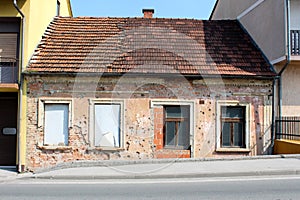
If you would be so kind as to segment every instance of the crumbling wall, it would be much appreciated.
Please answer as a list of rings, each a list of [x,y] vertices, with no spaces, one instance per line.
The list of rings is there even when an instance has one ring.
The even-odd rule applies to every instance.
[[[67,162],[79,160],[137,159],[194,157],[194,158],[251,155],[261,154],[265,144],[262,136],[267,128],[265,124],[266,114],[265,109],[271,93],[271,81],[239,79],[223,79],[194,80],[172,77],[100,77],[84,77],[62,76],[44,76],[32,75],[26,77],[28,94],[27,95],[27,168],[33,170],[52,166],[62,162]],[[216,152],[216,102],[220,100],[234,100],[251,103],[251,117],[250,152]],[[123,136],[122,147],[115,150],[106,150],[92,147],[89,140],[90,122],[89,108],[91,99],[116,99],[124,101],[124,125],[121,132]],[[192,146],[191,150],[176,150],[164,149],[163,120],[163,107],[151,107],[151,100],[164,100],[194,101],[194,121]],[[71,98],[73,111],[72,122],[69,132],[69,144],[65,147],[47,147],[43,146],[44,135],[42,126],[38,125],[39,113],[39,101],[43,98]]]

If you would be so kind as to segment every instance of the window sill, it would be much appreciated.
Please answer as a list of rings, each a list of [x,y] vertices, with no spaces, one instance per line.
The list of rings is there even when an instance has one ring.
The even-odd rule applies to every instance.
[[[219,148],[215,151],[217,152],[224,153],[232,153],[230,152],[235,153],[248,153],[252,150],[245,148]]]
[[[126,149],[119,147],[90,147],[86,150],[91,151],[123,151]]]
[[[47,146],[43,145],[44,146],[38,146],[38,148],[42,150],[46,150],[61,151],[65,151],[72,150],[72,147],[70,146],[53,146],[55,145],[51,146]]]
[[[166,145],[162,148],[169,150],[189,150],[190,149],[190,145],[188,146],[174,146]]]

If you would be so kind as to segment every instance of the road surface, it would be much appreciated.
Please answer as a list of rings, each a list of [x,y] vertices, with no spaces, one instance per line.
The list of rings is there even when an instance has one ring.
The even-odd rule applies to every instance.
[[[118,199],[130,200],[135,199],[199,199],[212,200],[216,199],[229,200],[239,199],[248,200],[296,200],[300,198],[300,176],[284,176],[280,177],[274,176],[270,177],[251,177],[229,178],[184,179],[148,180],[77,180],[17,180],[0,183],[0,199],[9,200],[41,200],[68,200],[85,199],[90,200],[107,199],[111,200]]]

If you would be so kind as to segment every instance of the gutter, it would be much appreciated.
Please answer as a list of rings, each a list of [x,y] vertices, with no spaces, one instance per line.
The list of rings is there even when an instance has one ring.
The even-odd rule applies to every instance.
[[[19,73],[20,74],[19,79],[19,89],[20,87],[19,94],[19,104],[18,123],[18,134],[17,138],[18,142],[18,146],[17,150],[18,154],[18,162],[17,171],[19,172],[23,172],[24,170],[21,163],[21,148],[20,150],[21,144],[21,133],[20,129],[22,116],[22,101],[23,91],[22,93],[23,87],[23,80],[22,82],[23,77],[21,73],[23,70],[23,66],[24,48],[24,37],[25,33],[24,29],[25,23],[25,16],[18,6],[17,4],[17,0],[13,0],[13,4],[16,9],[21,16],[22,18],[22,38],[22,42],[20,46],[20,51],[21,58],[19,59],[20,61]]]

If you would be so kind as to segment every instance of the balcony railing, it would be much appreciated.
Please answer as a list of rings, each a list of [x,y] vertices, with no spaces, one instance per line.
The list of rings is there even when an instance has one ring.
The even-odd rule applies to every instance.
[[[300,30],[291,30],[291,55],[300,55]]]
[[[18,81],[18,60],[15,58],[0,57],[0,83],[17,83]]]
[[[275,123],[276,139],[280,139],[295,140],[300,140],[300,117],[282,117],[276,119]]]

